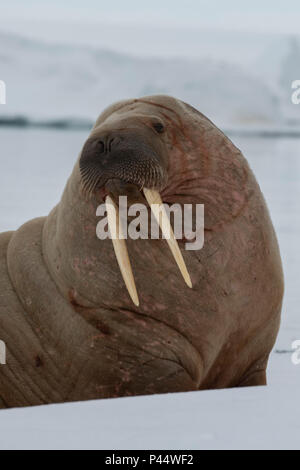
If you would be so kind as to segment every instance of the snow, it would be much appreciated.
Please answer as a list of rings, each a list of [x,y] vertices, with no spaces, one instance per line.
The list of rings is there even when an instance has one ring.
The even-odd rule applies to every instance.
[[[295,386],[287,388],[279,387],[199,392],[118,399],[102,400],[91,402],[44,406],[36,408],[2,411],[0,423],[0,449],[69,449],[73,450],[116,449],[120,450],[133,449],[181,450],[240,449],[299,449],[300,421],[300,410],[298,404],[298,388]]]
[[[260,78],[256,78],[251,70],[224,60],[204,58],[183,58],[141,57],[88,46],[53,44],[31,39],[25,39],[12,34],[0,33],[1,80],[5,81],[7,86],[7,106],[0,108],[1,116],[21,116],[35,120],[56,119],[95,119],[102,110],[113,102],[125,98],[138,97],[151,94],[169,94],[191,103],[219,125],[258,124],[275,124],[280,122],[280,111],[276,97],[263,82]]]
[[[278,39],[262,53],[261,57],[256,62],[256,76],[264,81],[270,90],[278,97],[280,105],[282,118],[288,123],[294,125],[299,129],[300,117],[300,107],[292,103],[292,83],[300,78],[300,42],[299,38],[295,36],[291,36],[282,41]]]
[[[26,38],[13,33],[0,32],[0,77],[7,85],[7,105],[0,108],[0,119],[18,117],[39,122],[50,120],[93,121],[102,110],[113,102],[126,98],[138,97],[150,94],[169,94],[191,103],[220,126],[228,128],[251,127],[272,127],[299,126],[300,119],[299,106],[292,105],[292,82],[300,78],[300,41],[297,36],[259,35],[248,33],[232,33],[174,30],[164,31],[170,41],[162,41],[163,31],[158,28],[152,31],[104,26],[98,34],[98,42],[90,40],[85,43],[77,44],[75,40],[58,43],[59,33],[50,42],[31,37],[29,31]],[[139,53],[134,45],[144,48]]]
[[[170,94],[193,104],[220,126],[234,128],[241,126],[269,126],[300,125],[299,108],[291,103],[292,82],[300,78],[300,41],[298,36],[289,36],[228,32],[223,32],[171,29],[167,31],[158,28],[142,30],[136,27],[104,25],[99,29],[91,27],[89,33],[95,40],[89,39],[89,35],[78,35],[77,39],[67,33],[62,24],[57,24],[57,34],[47,41],[35,38],[28,30],[24,37],[14,33],[0,32],[0,79],[7,83],[7,105],[0,108],[0,118],[19,116],[36,121],[64,119],[95,120],[96,116],[108,105],[120,99],[143,96],[149,94],[163,93]],[[59,34],[60,29],[64,30],[65,36]],[[67,42],[59,43],[59,38]]]

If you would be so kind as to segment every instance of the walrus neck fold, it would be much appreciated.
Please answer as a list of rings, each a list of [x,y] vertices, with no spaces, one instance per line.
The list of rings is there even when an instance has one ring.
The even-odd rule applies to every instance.
[[[102,201],[95,196],[87,198],[82,193],[80,189],[80,176],[77,164],[66,186],[59,205],[50,213],[45,223],[43,234],[43,251],[45,255],[45,260],[52,277],[62,294],[73,303],[85,307],[93,307],[105,304],[102,288],[105,283],[103,266],[109,267],[109,262],[111,255],[108,244],[99,241],[96,235],[96,228],[97,222],[96,211],[98,206]]]

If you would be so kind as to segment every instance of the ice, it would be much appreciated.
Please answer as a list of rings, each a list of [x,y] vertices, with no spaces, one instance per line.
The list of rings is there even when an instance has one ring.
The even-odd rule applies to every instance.
[[[101,449],[116,450],[137,449],[153,449],[226,450],[265,449],[272,450],[299,449],[300,421],[300,410],[296,382],[284,387],[237,389],[151,396],[143,397],[103,400],[72,404],[44,406],[36,408],[2,411],[0,423],[0,449],[71,449],[88,450]]]
[[[141,57],[89,46],[75,45],[59,45],[31,39],[25,39],[12,34],[0,33],[1,80],[7,83],[7,105],[0,108],[0,117],[21,116],[35,120],[56,119],[95,119],[102,110],[113,102],[122,99],[154,94],[169,94],[191,103],[219,125],[233,126],[254,124],[263,125],[275,125],[280,123],[280,109],[276,95],[251,69],[224,60],[192,57],[187,58]]]

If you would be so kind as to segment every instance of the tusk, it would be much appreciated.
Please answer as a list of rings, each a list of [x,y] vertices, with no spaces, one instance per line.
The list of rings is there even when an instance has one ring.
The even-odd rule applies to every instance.
[[[129,258],[125,239],[124,239],[121,226],[119,220],[119,208],[115,203],[110,196],[107,196],[105,201],[107,214],[108,225],[111,236],[114,249],[117,260],[121,273],[129,294],[133,302],[137,306],[139,306],[139,301],[135,283]]]
[[[157,190],[150,190],[146,188],[142,188],[147,201],[159,225],[173,255],[177,264],[186,283],[188,287],[192,288],[192,284],[191,279],[186,267],[184,260],[173,231],[167,214],[160,195]]]

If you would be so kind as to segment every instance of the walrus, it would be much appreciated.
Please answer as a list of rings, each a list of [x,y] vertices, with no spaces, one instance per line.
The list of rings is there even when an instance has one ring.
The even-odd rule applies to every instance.
[[[32,220],[14,232],[2,233],[0,237],[0,339],[6,343],[6,365],[1,365],[0,406],[4,408],[117,397],[265,385],[268,359],[278,333],[284,287],[280,253],[275,233],[263,195],[245,158],[229,139],[207,118],[191,106],[175,98],[161,95],[121,101],[105,110],[97,120],[81,152],[59,203],[48,216]],[[97,208],[109,199],[117,209],[119,195],[127,195],[130,201],[156,202],[167,204],[205,204],[205,243],[201,250],[184,251],[184,240],[175,240],[171,251],[164,239],[99,240],[96,234]]]

